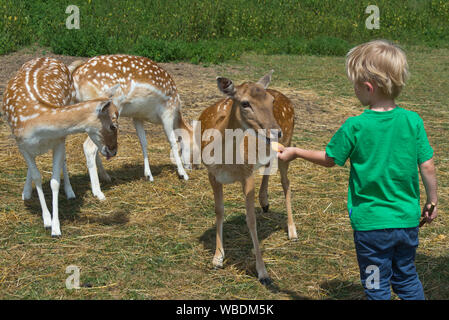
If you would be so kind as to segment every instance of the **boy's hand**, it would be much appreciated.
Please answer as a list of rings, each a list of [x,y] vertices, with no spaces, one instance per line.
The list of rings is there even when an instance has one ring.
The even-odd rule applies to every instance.
[[[432,203],[426,203],[423,208],[422,212],[422,216],[425,220],[426,222],[430,224],[437,216],[437,208],[436,204]],[[433,210],[432,208],[433,206]]]
[[[277,154],[277,156],[279,159],[287,162],[293,160],[297,158],[297,155],[296,148],[292,147],[287,147],[279,146],[279,150]]]
[[[433,158],[432,158],[419,165],[420,170],[422,179],[426,190],[427,197],[427,201],[423,208],[422,213],[423,221],[430,223],[436,218],[437,214],[437,206],[436,206],[438,198],[437,195],[437,185],[436,172]],[[433,206],[433,211],[431,210]]]

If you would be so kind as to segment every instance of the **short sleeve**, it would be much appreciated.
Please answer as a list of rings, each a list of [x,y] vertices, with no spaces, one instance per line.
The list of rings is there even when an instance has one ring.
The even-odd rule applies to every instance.
[[[344,166],[347,159],[348,159],[354,148],[355,143],[354,142],[355,138],[354,137],[352,128],[351,123],[348,119],[339,129],[334,135],[329,143],[326,148],[326,152],[327,156],[333,158],[335,163],[340,166]]]
[[[424,126],[423,120],[419,117],[417,132],[417,153],[418,165],[419,165],[429,160],[433,157],[433,150],[429,143],[427,135]]]

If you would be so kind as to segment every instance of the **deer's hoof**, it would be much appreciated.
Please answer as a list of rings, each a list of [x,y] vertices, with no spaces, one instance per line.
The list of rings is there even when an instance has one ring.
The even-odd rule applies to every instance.
[[[111,177],[107,174],[103,175],[100,177],[102,181],[106,182],[107,183],[111,183],[112,181]]]
[[[181,180],[185,180],[186,182],[189,178],[187,174],[179,174],[178,172],[178,178]]]
[[[262,209],[264,213],[267,213],[269,210],[269,205],[265,205],[267,206],[263,206]]]
[[[104,201],[106,199],[105,195],[101,192],[99,193],[94,194],[94,196],[98,198],[100,201]]]
[[[219,269],[223,268],[223,264],[224,258],[222,257],[214,257],[212,262],[214,269]]]
[[[30,191],[30,193],[26,192],[22,193],[22,199],[23,201],[27,201],[31,199],[32,195]]]
[[[266,277],[264,278],[259,279],[260,283],[265,286],[268,286],[272,284],[274,282],[270,279],[272,278]]]
[[[289,227],[288,230],[288,236],[289,240],[293,241],[297,241],[298,240],[297,231],[296,233],[296,229],[293,225],[293,227]]]
[[[52,227],[52,222],[50,213],[48,212],[46,215],[44,212],[43,222],[45,230],[46,229],[51,229]]]
[[[69,200],[75,199],[76,197],[75,192],[74,194],[73,190],[69,190],[65,192],[66,194],[66,198]]]

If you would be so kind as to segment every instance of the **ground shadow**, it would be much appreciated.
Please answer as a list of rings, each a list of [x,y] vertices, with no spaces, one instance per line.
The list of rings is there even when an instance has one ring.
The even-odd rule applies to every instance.
[[[418,274],[423,286],[426,299],[431,300],[449,300],[449,255],[437,257],[425,255],[418,253],[415,262]]]
[[[327,300],[364,300],[365,296],[363,288],[360,282],[344,281],[336,279],[327,281],[320,283],[320,288],[323,293],[327,296]]]
[[[419,277],[423,285],[425,296],[427,300],[449,300],[449,256],[435,257],[421,254],[417,254],[415,261],[415,263]],[[353,300],[366,299],[362,285],[360,281],[354,282],[335,279],[330,281],[322,282],[320,286],[322,290],[328,297],[328,299],[349,300]],[[400,299],[394,293],[392,289],[392,299]]]
[[[225,220],[223,224],[223,243],[225,254],[224,268],[231,265],[243,271],[248,275],[257,279],[257,274],[255,264],[255,258],[253,252],[253,245],[249,231],[246,222],[246,216],[243,214],[230,217],[226,219],[228,209],[225,208]],[[260,208],[256,208],[257,226],[258,237],[260,242],[267,238],[272,234],[280,230],[284,230],[287,239],[287,216],[286,212],[271,211],[264,213]],[[212,269],[212,259],[215,252],[216,240],[216,227],[214,226],[202,233],[199,239],[203,244],[204,248],[210,252],[211,267]],[[305,300],[309,298],[292,291],[281,288],[275,282],[265,287],[273,293],[281,293],[289,295],[292,299]]]
[[[86,174],[70,175],[70,179],[76,198],[70,200],[66,198],[62,180],[59,195],[59,214],[60,221],[75,221],[81,222],[86,219],[79,215],[85,201],[85,197],[89,195],[92,196],[89,176],[86,169]],[[118,169],[114,170],[106,170],[111,177],[112,181],[108,182],[100,181],[102,191],[106,193],[111,188],[118,185],[124,184],[144,178],[143,173],[143,166],[138,164],[125,165]],[[121,224],[125,224],[129,221],[128,214],[130,213],[123,209],[120,209],[107,216],[100,215],[94,218],[89,218],[89,222],[95,222],[106,225]],[[32,198],[24,202],[26,209],[33,214],[41,215],[41,207],[35,187],[33,187],[33,191]],[[162,173],[163,170],[177,170],[172,164],[165,164],[163,165],[154,165],[151,167],[152,173],[155,178]],[[43,189],[48,207],[51,213],[52,194],[48,179],[43,182]]]

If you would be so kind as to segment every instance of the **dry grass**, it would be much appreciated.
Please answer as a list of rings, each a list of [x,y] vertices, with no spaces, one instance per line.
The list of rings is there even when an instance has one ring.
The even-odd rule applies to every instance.
[[[257,203],[258,231],[267,268],[275,285],[267,289],[257,282],[251,240],[245,222],[245,208],[239,185],[225,185],[224,245],[226,253],[225,268],[214,271],[211,262],[215,246],[215,220],[213,196],[204,168],[189,172],[190,179],[186,182],[179,180],[174,166],[169,160],[169,148],[160,126],[148,124],[146,128],[149,142],[150,163],[155,182],[143,181],[143,162],[139,144],[130,120],[123,118],[120,124],[119,155],[104,165],[113,179],[112,183],[101,183],[107,200],[102,203],[92,196],[82,148],[84,135],[71,136],[67,141],[68,165],[76,200],[67,201],[62,189],[60,199],[61,225],[63,237],[53,240],[42,225],[39,202],[35,190],[31,201],[23,202],[20,197],[26,174],[26,166],[5,123],[0,121],[0,298],[21,299],[343,299],[361,299],[363,295],[346,208],[346,198],[348,167],[325,169],[300,160],[291,163],[292,202],[299,239],[295,242],[287,241],[286,214],[279,176],[271,176],[269,190],[270,212],[262,213]],[[296,125],[294,143],[309,148],[323,149],[335,131],[347,117],[361,112],[341,69],[341,58],[291,57],[265,57],[248,55],[240,63],[210,67],[176,64],[163,65],[173,76],[185,105],[184,112],[188,120],[197,119],[202,109],[221,96],[215,86],[215,77],[219,74],[232,77],[238,81],[260,77],[275,64],[278,69],[271,86],[282,91],[294,101],[296,109]],[[447,198],[448,191],[447,134],[448,124],[447,111],[439,103],[448,104],[449,89],[444,87],[447,96],[437,103],[419,87],[423,84],[416,80],[404,95],[405,107],[422,113],[432,144],[435,148],[440,186],[440,219],[422,230],[417,265],[428,299],[449,299],[449,276]],[[447,79],[448,52],[412,53],[410,65],[421,67],[422,79]],[[74,264],[81,268],[81,290],[65,290],[65,268]],[[44,178],[44,191],[50,204],[51,153],[38,158],[38,165]],[[4,62],[16,61],[16,70],[28,57],[17,53],[0,59]],[[427,65],[433,56],[436,67],[430,70]],[[0,79],[8,78],[2,70]],[[324,71],[323,62],[330,66]]]

